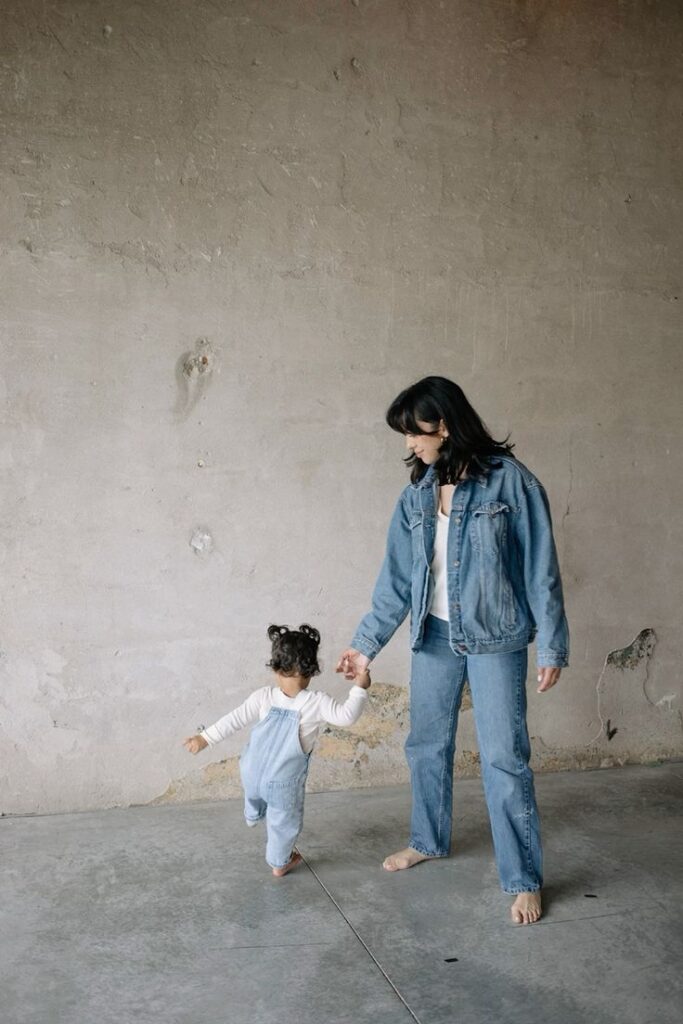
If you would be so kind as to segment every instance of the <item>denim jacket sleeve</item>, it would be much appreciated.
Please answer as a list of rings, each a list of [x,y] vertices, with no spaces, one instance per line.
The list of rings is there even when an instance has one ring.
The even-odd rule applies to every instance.
[[[372,595],[371,608],[358,625],[351,643],[352,647],[372,659],[386,645],[407,615],[411,605],[412,559],[412,544],[404,500],[405,491],[398,500],[389,526],[385,556]]]
[[[543,486],[537,481],[523,486],[521,505],[517,520],[517,539],[520,547],[526,594],[537,628],[537,661],[539,667],[564,667],[568,665],[569,647],[568,623],[565,616],[562,586],[548,500]]]

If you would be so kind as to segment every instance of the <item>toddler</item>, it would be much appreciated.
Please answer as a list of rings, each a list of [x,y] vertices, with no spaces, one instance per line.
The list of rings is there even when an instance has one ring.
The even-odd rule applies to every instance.
[[[358,672],[347,699],[342,704],[321,691],[308,689],[311,678],[320,672],[318,663],[319,631],[304,623],[297,631],[276,624],[269,627],[268,636],[272,643],[272,654],[268,666],[275,674],[276,684],[256,690],[238,707],[211,726],[184,740],[184,746],[192,755],[217,743],[253,722],[258,721],[240,758],[240,772],[245,794],[245,817],[248,825],[253,826],[265,817],[267,832],[266,859],[276,877],[284,876],[302,859],[294,847],[302,829],[305,786],[310,757],[321,725],[350,726],[358,720],[367,702],[367,690],[371,683],[369,672]]]

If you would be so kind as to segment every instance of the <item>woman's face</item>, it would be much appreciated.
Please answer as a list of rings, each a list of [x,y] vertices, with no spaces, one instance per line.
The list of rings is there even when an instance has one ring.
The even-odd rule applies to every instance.
[[[439,456],[439,450],[447,433],[443,419],[440,422],[437,434],[433,433],[435,425],[417,420],[417,426],[426,433],[405,435],[407,449],[412,452],[427,465],[435,463]]]

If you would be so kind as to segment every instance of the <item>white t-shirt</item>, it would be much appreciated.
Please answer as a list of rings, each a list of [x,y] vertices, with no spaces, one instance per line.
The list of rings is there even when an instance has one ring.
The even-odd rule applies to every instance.
[[[434,583],[434,587],[431,605],[429,611],[431,615],[449,622],[449,614],[447,584],[447,548],[449,525],[449,516],[445,515],[439,507],[437,518],[434,552],[431,568]]]
[[[310,753],[315,744],[321,724],[325,723],[346,728],[358,720],[367,702],[367,689],[353,685],[345,702],[341,703],[322,691],[301,690],[296,697],[289,697],[277,686],[268,686],[255,691],[238,707],[201,732],[201,736],[212,746],[248,725],[264,719],[272,707],[298,711],[300,715],[300,741],[304,752]]]

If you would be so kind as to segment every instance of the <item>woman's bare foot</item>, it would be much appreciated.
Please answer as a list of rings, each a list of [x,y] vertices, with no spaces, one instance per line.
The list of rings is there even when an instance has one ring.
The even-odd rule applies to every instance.
[[[382,866],[385,870],[393,872],[409,868],[425,860],[433,859],[410,847],[409,847],[387,857],[384,861]]]
[[[301,855],[296,851],[294,851],[290,860],[285,866],[272,868],[273,875],[276,877],[281,877],[285,875],[295,867],[302,859]]]
[[[532,892],[523,892],[518,894],[512,906],[511,911],[512,919],[515,924],[529,924],[537,922],[542,915],[541,904],[541,894],[539,890]]]

